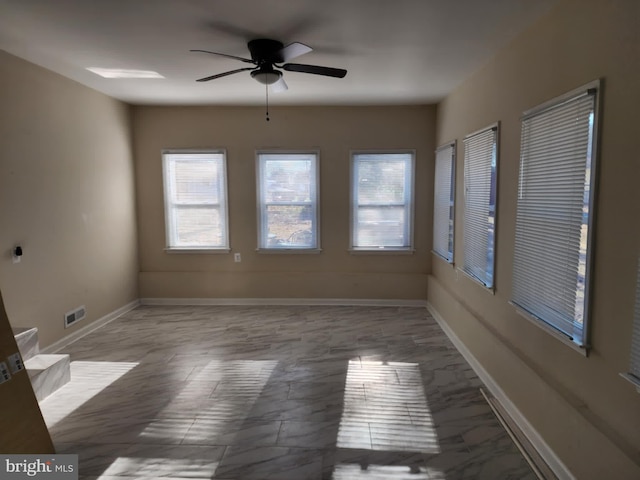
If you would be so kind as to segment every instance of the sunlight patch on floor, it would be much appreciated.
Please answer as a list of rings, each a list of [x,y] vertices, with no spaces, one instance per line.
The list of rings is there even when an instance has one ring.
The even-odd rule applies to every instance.
[[[424,391],[419,365],[414,363],[350,360],[346,379],[343,414],[341,418],[337,442],[338,447],[404,452],[439,453],[438,439]]]
[[[187,425],[183,422],[174,426],[166,424],[151,424],[140,433],[140,437],[161,438],[170,438],[177,435],[185,436],[186,432],[181,432],[183,428],[189,429],[190,443],[210,440],[213,435],[221,433],[228,422],[244,420],[260,396],[278,362],[274,361],[246,360],[222,361],[213,360],[196,372],[178,394],[166,406],[158,417],[162,417],[169,411],[178,411],[182,402],[192,401],[200,393],[202,400],[202,406],[197,413],[197,420]]]
[[[203,458],[190,458],[182,459],[161,457],[155,458],[119,457],[106,469],[102,476],[97,478],[117,476],[125,476],[129,478],[133,477],[162,478],[168,477],[171,478],[212,479],[219,462],[215,461],[211,461]]]
[[[74,361],[70,363],[71,373],[71,381],[59,390],[40,402],[40,407],[48,427],[51,428],[125,375],[139,365],[135,362],[81,361]]]

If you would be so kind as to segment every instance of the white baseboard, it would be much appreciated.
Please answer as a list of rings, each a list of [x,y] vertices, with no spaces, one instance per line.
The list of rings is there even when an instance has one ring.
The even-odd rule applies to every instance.
[[[47,354],[51,354],[59,352],[71,344],[78,340],[135,308],[141,304],[139,299],[133,301],[98,319],[66,336],[41,350],[40,353]]]
[[[427,307],[427,300],[379,299],[346,299],[324,298],[142,298],[140,300],[142,305],[152,305],[197,306],[201,305],[220,306],[264,306],[268,305],[273,306],[382,306],[407,307]]]
[[[528,421],[506,394],[457,336],[438,312],[428,301],[427,308],[436,321],[454,345],[463,356],[494,397],[499,401],[505,410],[510,416],[548,466],[560,480],[575,480],[575,478],[540,435]]]

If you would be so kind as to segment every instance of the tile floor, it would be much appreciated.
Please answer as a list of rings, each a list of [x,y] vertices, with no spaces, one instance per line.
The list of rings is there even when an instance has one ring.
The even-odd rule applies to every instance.
[[[480,394],[481,382],[424,308],[368,307],[280,307],[198,306],[191,307],[141,306],[66,348],[72,359],[72,381],[40,404],[58,452],[80,454],[80,479],[172,478],[238,480],[379,480],[536,479],[534,475]]]

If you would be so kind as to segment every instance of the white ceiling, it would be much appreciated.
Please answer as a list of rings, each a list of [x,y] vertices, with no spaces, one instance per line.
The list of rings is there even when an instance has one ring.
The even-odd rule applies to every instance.
[[[345,79],[339,79],[285,71],[289,91],[270,94],[270,102],[279,105],[358,104],[426,104],[440,100],[522,31],[548,11],[556,0],[0,0],[0,49],[54,71],[113,97],[135,104],[180,105],[260,105],[264,103],[265,89],[245,72],[204,83],[196,83],[194,79],[248,66],[236,60],[199,53],[190,53],[189,49],[205,49],[249,58],[246,42],[254,38],[272,38],[287,43],[298,41],[311,46],[315,51],[297,58],[293,62],[344,68],[349,71]],[[105,79],[87,71],[87,67],[153,70],[163,75],[165,79]]]

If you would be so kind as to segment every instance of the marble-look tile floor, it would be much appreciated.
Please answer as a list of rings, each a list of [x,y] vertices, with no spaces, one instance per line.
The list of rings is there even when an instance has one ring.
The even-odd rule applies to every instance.
[[[240,306],[141,306],[67,347],[71,357],[72,378],[70,383],[40,403],[58,453],[78,453],[81,479],[172,478],[236,480],[379,480],[536,479],[533,473],[478,391],[482,383],[424,308],[394,307]]]

